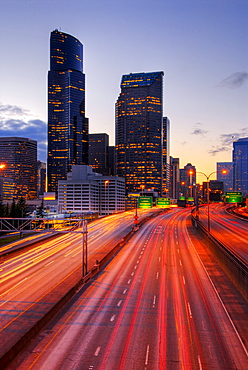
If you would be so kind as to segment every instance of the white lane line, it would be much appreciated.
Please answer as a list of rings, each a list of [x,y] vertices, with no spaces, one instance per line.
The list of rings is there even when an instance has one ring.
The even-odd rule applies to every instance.
[[[140,262],[139,259],[136,263],[138,264]]]
[[[149,353],[149,345],[147,345],[146,356],[145,361],[145,365],[148,365]]]
[[[121,305],[122,301],[123,300],[119,300],[119,302],[117,304],[118,307]]]
[[[156,301],[156,295],[154,295],[153,302],[153,307],[155,307]]]
[[[131,282],[131,279],[129,279],[127,283],[128,284],[132,283]]]
[[[139,259],[142,257],[140,254]]]
[[[191,319],[192,317],[192,313],[191,308],[189,303],[188,302],[188,307],[190,315]]]
[[[54,260],[50,262],[45,265],[46,266],[47,266],[53,263],[54,261]]]
[[[127,290],[126,288],[123,292],[123,294],[126,294]]]
[[[161,262],[161,257],[159,257],[158,261]]]
[[[157,280],[159,276],[159,272],[157,272],[156,277]]]
[[[98,355],[100,351],[101,347],[97,347],[96,352],[95,350],[94,356],[98,356]]]
[[[199,369],[202,370],[202,366],[200,357],[198,354],[198,359]]]
[[[131,275],[132,277],[134,274],[134,272],[132,272]]]
[[[182,277],[184,285],[186,284],[184,276]]]
[[[162,251],[162,247],[160,247],[160,251]]]
[[[182,263],[180,259],[179,262],[182,267]]]
[[[177,249],[178,254],[179,253],[179,249]]]
[[[110,320],[112,323],[115,319],[116,315],[113,315],[110,319]]]
[[[135,270],[137,267],[137,265],[135,265],[134,268]]]

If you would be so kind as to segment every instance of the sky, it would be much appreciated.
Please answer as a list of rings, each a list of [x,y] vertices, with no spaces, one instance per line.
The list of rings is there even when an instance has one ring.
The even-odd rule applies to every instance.
[[[123,74],[138,72],[164,71],[163,98],[164,96],[163,115],[170,119],[170,155],[180,159],[180,169],[188,163],[196,166],[196,170],[207,175],[216,170],[216,162],[232,162],[232,142],[248,135],[248,0],[74,0],[0,0],[0,136],[13,136],[28,137],[38,141],[38,159],[46,162],[47,148],[47,73],[49,69],[49,45],[50,33],[56,28],[79,39],[84,46],[84,72],[86,76],[86,115],[89,119],[89,133],[109,133],[110,145],[115,145],[115,103],[120,92],[120,82]]]

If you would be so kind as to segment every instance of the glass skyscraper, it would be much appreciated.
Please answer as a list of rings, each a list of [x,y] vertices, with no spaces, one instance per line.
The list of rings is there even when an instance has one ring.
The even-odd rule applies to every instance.
[[[237,191],[241,191],[243,196],[246,196],[248,193],[248,138],[242,138],[238,140],[233,142],[233,153],[234,175],[234,190]]]
[[[116,103],[116,169],[117,175],[125,178],[126,182],[126,192],[140,192],[142,187],[145,189],[153,189],[162,195],[163,161],[163,152],[162,148],[163,144],[163,77],[164,73],[160,71],[159,72],[143,73],[132,73],[122,76],[121,85],[121,91]]]
[[[13,191],[12,196],[17,199],[23,197],[26,199],[33,199],[37,198],[37,141],[28,138],[16,137],[0,137],[0,163],[6,165],[2,170],[1,168],[0,177],[12,179],[13,183],[11,187]],[[8,198],[8,194],[3,194],[3,199]]]
[[[79,165],[88,164],[88,120],[85,116],[85,76],[83,72],[83,46],[79,40],[68,34],[55,30],[51,32],[50,43],[50,70],[48,73],[48,160],[47,164],[48,180],[48,191],[53,191],[57,192],[58,180],[63,180],[67,178],[67,173],[71,171],[72,165]]]

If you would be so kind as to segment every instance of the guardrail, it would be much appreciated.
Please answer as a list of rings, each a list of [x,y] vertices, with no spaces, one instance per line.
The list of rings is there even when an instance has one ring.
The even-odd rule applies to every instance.
[[[199,230],[203,236],[205,240],[209,240],[211,243],[206,243],[208,247],[217,259],[219,263],[239,290],[247,301],[248,299],[248,266],[247,262],[243,259],[236,253],[230,249],[230,248],[208,231],[207,227],[201,222],[197,218],[194,214],[195,209],[193,209],[191,213],[191,217],[193,226]]]

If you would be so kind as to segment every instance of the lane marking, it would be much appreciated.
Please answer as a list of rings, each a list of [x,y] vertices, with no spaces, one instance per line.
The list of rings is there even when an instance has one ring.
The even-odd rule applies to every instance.
[[[132,283],[131,282],[131,279],[129,279],[127,283],[128,284]]]
[[[159,276],[159,272],[157,272],[156,277],[157,280]]]
[[[138,268],[137,267],[137,265],[135,265],[134,269]]]
[[[159,257],[158,261],[161,262],[161,257]]]
[[[123,300],[119,300],[119,302],[117,304],[118,307],[121,305],[122,301]]]
[[[100,351],[101,347],[97,347],[96,352],[95,350],[94,356],[98,356],[98,355]]]
[[[148,365],[149,353],[149,345],[147,345],[146,356],[145,361],[145,365]]]
[[[154,295],[153,302],[153,307],[155,307],[156,301],[156,295]]]
[[[198,357],[198,362],[200,370],[202,370],[202,366],[199,354]]]
[[[123,294],[126,294],[127,290],[126,288],[123,292]]]
[[[186,284],[184,276],[182,277],[184,285]]]
[[[179,249],[177,249],[178,254],[179,253]]]
[[[134,274],[134,272],[132,272],[131,275],[132,277]]]
[[[54,260],[50,262],[45,265],[46,266],[50,265],[50,264],[54,263]]]
[[[189,302],[188,303],[188,307],[190,315],[191,319],[192,318],[192,314],[191,309]]]
[[[182,267],[182,263],[180,259],[179,262]]]
[[[110,319],[110,320],[112,323],[115,319],[116,315],[113,315]]]

